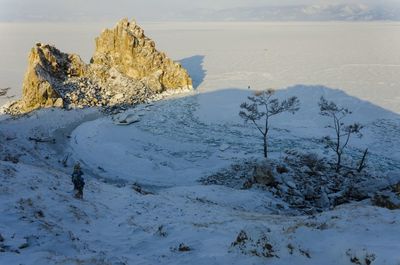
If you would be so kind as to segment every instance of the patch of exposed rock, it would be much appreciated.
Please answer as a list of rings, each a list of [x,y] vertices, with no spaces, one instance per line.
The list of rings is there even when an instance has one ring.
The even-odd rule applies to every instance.
[[[400,209],[400,178],[396,176],[387,177],[366,171],[359,172],[350,168],[344,168],[342,173],[337,173],[334,168],[325,159],[313,154],[304,154],[292,151],[282,160],[273,159],[265,160],[246,160],[230,166],[200,180],[205,185],[222,185],[237,189],[259,189],[271,193],[282,202],[275,204],[276,208],[291,214],[301,213],[312,214],[329,209],[341,204],[368,199],[372,199],[374,205],[391,209]],[[393,182],[398,183],[393,186]]]
[[[123,19],[118,23],[114,29],[105,29],[96,40],[96,49],[89,65],[85,64],[78,55],[64,53],[52,46],[39,43],[30,51],[28,62],[28,66],[23,83],[23,94],[22,99],[10,105],[5,111],[12,114],[25,113],[39,108],[52,107],[78,108],[86,106],[111,106],[141,103],[162,92],[169,90],[184,90],[192,88],[192,81],[186,70],[178,63],[170,59],[163,53],[156,49],[154,41],[145,36],[144,31],[134,22]]]

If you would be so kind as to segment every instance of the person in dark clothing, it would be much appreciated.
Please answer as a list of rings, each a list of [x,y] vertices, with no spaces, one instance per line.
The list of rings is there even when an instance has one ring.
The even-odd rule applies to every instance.
[[[85,182],[82,176],[83,174],[79,163],[75,164],[73,173],[72,174],[72,182],[74,186],[75,198],[80,199],[84,198],[83,197],[83,190],[85,183]]]

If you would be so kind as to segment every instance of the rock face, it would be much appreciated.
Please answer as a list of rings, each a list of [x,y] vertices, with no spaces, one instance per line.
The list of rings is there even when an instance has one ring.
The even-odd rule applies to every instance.
[[[80,76],[84,75],[86,66],[78,55],[70,55],[63,53],[51,46],[38,43],[31,51],[29,57],[29,63],[27,71],[24,78],[23,87],[23,98],[20,104],[23,110],[28,111],[43,107],[52,107],[50,106],[62,107],[64,103],[59,86],[61,84],[67,80],[69,76]]]
[[[121,104],[133,104],[143,102],[150,97],[165,90],[186,89],[192,89],[192,81],[187,72],[181,65],[167,58],[165,54],[156,50],[154,42],[145,35],[143,30],[134,22],[122,19],[113,30],[107,29],[96,39],[96,50],[89,64],[85,64],[78,55],[64,53],[52,46],[38,43],[30,52],[27,71],[24,78],[22,99],[11,105],[7,111],[12,114],[28,112],[39,108],[50,107],[64,107],[71,108],[87,106],[109,106]]]
[[[163,53],[156,50],[154,41],[145,36],[143,31],[134,21],[130,22],[125,19],[120,21],[114,30],[104,30],[96,40],[96,51],[92,59],[92,63],[96,65],[105,66],[105,70],[114,68],[119,72],[128,77],[148,83],[153,90],[173,89],[179,87],[185,87],[193,85],[186,71],[182,68],[180,64],[174,62]]]

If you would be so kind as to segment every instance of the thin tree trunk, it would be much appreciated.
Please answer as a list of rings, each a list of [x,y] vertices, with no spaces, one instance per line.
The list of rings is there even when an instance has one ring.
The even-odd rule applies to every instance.
[[[266,152],[268,152],[267,147],[267,135],[264,135],[264,140],[263,138],[264,142],[264,157],[267,158],[268,157],[268,153]]]
[[[337,161],[336,168],[336,172],[339,173],[341,166],[341,153],[337,153]]]

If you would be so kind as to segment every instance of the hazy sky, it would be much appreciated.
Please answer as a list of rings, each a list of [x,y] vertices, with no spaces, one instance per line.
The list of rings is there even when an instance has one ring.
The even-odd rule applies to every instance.
[[[34,0],[0,0],[0,21],[37,20],[53,20],[96,19],[100,20],[105,19],[112,19],[124,17],[135,17],[141,20],[156,20],[173,17],[175,14],[180,16],[184,15],[186,10],[203,9],[221,9],[239,7],[274,6],[287,5],[318,4],[350,3],[355,2],[376,5],[382,5],[390,3],[398,3],[400,0]]]

